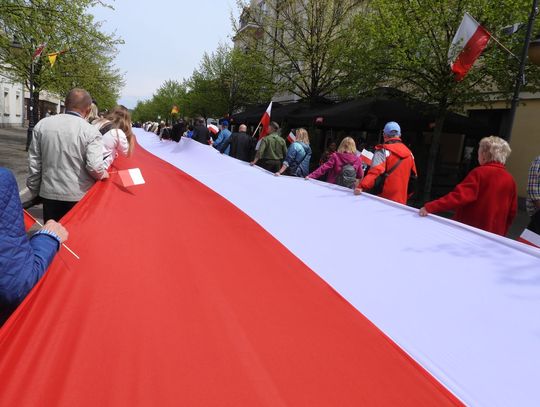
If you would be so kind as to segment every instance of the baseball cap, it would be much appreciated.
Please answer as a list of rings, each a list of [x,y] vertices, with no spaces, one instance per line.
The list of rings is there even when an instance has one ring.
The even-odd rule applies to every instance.
[[[386,135],[393,136],[400,136],[401,134],[401,130],[399,124],[396,122],[388,122],[384,127],[383,133]]]
[[[228,124],[230,123],[226,120],[223,120],[221,123],[221,125],[226,126],[230,125]]]

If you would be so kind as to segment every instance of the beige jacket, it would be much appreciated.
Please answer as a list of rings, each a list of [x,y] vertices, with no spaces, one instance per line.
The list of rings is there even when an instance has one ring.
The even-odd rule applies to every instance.
[[[60,114],[45,118],[38,122],[33,131],[33,136],[29,151],[29,175],[26,182],[29,189],[33,194],[48,199],[75,202],[80,200],[96,181],[101,179],[105,173],[105,166],[103,160],[104,147],[101,132],[80,117],[72,114]]]

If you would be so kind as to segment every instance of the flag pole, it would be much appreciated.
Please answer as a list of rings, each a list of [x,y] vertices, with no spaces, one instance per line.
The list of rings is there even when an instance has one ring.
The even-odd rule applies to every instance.
[[[69,252],[77,259],[80,260],[80,257],[74,252],[66,245],[63,243],[62,242],[62,246]],[[37,224],[41,227],[45,226],[42,224],[27,211],[24,208],[23,210],[24,212],[34,220],[36,224]]]

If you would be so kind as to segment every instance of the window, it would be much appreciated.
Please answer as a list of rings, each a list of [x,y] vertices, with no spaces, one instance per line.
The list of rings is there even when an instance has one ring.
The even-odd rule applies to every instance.
[[[16,97],[16,104],[15,108],[16,116],[20,117],[22,113],[22,105],[21,96],[20,92],[17,92]]]
[[[6,89],[4,91],[4,115],[8,116],[10,113],[9,95],[9,91],[10,90]]]

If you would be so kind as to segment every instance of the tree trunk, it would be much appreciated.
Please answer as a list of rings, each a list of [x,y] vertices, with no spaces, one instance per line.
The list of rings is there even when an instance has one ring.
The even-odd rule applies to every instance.
[[[427,202],[431,199],[431,193],[434,175],[435,170],[442,132],[447,111],[445,105],[443,106],[440,105],[438,116],[436,119],[434,131],[430,148],[428,158],[428,164],[426,174],[423,199],[424,203]]]

